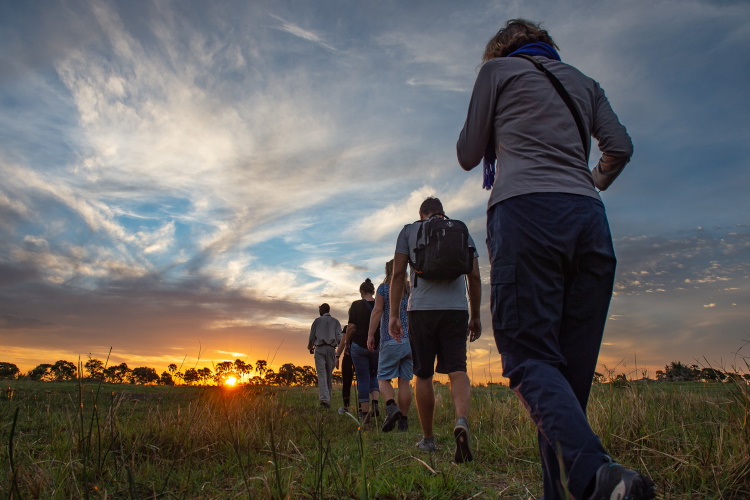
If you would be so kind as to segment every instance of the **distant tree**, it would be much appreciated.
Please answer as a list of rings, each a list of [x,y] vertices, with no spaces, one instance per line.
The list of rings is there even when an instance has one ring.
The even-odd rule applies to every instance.
[[[680,362],[673,362],[669,365],[665,366],[665,371],[666,380],[673,381],[692,381],[697,380],[701,369],[696,365],[687,366]]]
[[[104,365],[102,361],[98,359],[89,357],[89,358],[84,365],[84,367],[89,377],[93,379],[102,379],[104,375]]]
[[[212,378],[212,371],[209,367],[205,367],[197,370],[199,376],[202,383],[205,384]]]
[[[0,362],[0,379],[15,379],[19,375],[20,371],[18,367],[15,364],[7,362]]]
[[[237,358],[234,362],[234,371],[238,376],[240,380],[244,380],[245,376],[252,372],[253,366],[249,363],[247,363]]]
[[[27,373],[27,377],[31,380],[49,381],[54,379],[54,375],[52,372],[52,364],[42,363]]]
[[[656,373],[656,380],[666,380],[667,378],[666,374],[665,372],[661,370],[657,370]]]
[[[173,364],[169,364],[167,368],[168,368],[169,374],[173,376],[177,373],[177,368],[178,368],[176,364],[172,363]]]
[[[332,383],[336,384],[341,383],[343,383],[343,378],[342,374],[340,370],[334,370],[332,374]]]
[[[264,371],[265,374],[263,378],[266,384],[272,385],[276,385],[278,384],[277,375],[273,369],[270,368]],[[256,362],[256,366],[257,368],[257,364]]]
[[[174,386],[175,384],[171,374],[169,372],[165,371],[161,374],[161,376],[158,382],[161,385]]]
[[[236,375],[234,372],[234,363],[230,361],[224,361],[219,363],[215,366],[214,381],[217,384],[221,384],[227,377]]]
[[[707,381],[722,381],[726,379],[727,375],[723,372],[719,370],[712,368],[707,368],[703,367],[700,371],[697,377],[700,380]]]
[[[134,382],[139,384],[146,385],[155,383],[159,380],[159,376],[154,368],[146,367],[137,367],[132,370],[132,378]]]
[[[299,369],[292,363],[286,363],[281,366],[277,375],[277,381],[280,385],[291,386],[300,384],[301,378],[301,374]]]
[[[316,371],[312,366],[302,366],[301,384],[305,386],[316,386],[318,382],[318,379]]]
[[[744,374],[743,377],[746,381],[750,383],[750,374]]]
[[[183,379],[187,385],[192,385],[196,383],[200,380],[200,375],[195,368],[188,368],[183,375]]]
[[[63,360],[59,360],[53,364],[51,370],[54,375],[55,379],[59,381],[66,380],[70,380],[76,377],[77,369],[76,365],[71,362]]]
[[[604,381],[604,375],[598,372],[595,372],[594,375],[593,379],[593,383],[603,383]]]
[[[113,383],[122,383],[128,379],[131,371],[127,364],[123,362],[118,365],[115,365],[108,367],[104,370],[104,376],[106,381]]]
[[[262,377],[266,373],[267,367],[267,362],[264,360],[257,360],[256,362],[255,369],[256,373]]]

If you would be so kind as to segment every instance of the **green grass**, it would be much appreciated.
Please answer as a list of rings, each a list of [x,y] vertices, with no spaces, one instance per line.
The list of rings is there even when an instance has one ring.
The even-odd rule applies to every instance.
[[[437,386],[436,428],[439,451],[431,456],[413,448],[420,436],[417,415],[412,407],[409,432],[381,433],[376,424],[361,428],[355,418],[317,407],[317,390],[310,388],[247,387],[235,389],[33,382],[13,381],[0,399],[0,498],[327,498],[540,498],[542,491],[535,430],[522,406],[506,386],[474,387],[470,419],[476,462],[459,466],[453,463],[453,411],[447,386]],[[750,400],[747,386],[713,383],[629,383],[621,387],[594,385],[589,412],[591,424],[619,462],[651,474],[663,498],[750,498]]]

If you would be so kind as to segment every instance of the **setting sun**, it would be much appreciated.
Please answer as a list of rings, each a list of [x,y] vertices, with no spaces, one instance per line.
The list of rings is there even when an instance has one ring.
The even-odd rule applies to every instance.
[[[224,385],[229,386],[234,386],[236,385],[238,381],[236,377],[232,376],[230,376],[226,378],[224,382]]]

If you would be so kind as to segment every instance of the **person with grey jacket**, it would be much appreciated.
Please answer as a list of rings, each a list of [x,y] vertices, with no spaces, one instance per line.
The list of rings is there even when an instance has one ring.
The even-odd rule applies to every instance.
[[[330,315],[330,306],[326,302],[319,306],[319,317],[314,320],[311,327],[308,345],[309,352],[314,355],[318,383],[320,406],[330,408],[330,400],[332,392],[332,373],[336,362],[335,351],[342,339],[342,328],[339,321]]]
[[[521,19],[511,20],[488,42],[470,101],[466,121],[457,144],[458,163],[469,171],[484,159],[486,188],[492,187],[487,212],[487,240],[491,269],[491,308],[495,341],[502,358],[503,373],[536,424],[542,462],[545,500],[625,498],[632,500],[655,498],[655,487],[651,479],[614,462],[588,423],[586,409],[614,283],[616,259],[605,210],[598,192],[609,187],[632,157],[632,142],[598,83],[561,60],[554,40],[537,24]],[[587,166],[591,135],[597,140],[601,155],[593,171]]]

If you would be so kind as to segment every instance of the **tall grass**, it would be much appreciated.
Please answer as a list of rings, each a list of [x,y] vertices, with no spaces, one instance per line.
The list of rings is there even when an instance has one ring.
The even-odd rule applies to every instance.
[[[535,430],[521,405],[507,387],[496,385],[473,388],[470,421],[476,461],[459,466],[453,463],[453,410],[447,386],[436,386],[436,433],[439,449],[435,454],[423,454],[413,447],[420,437],[417,416],[412,408],[408,433],[377,431],[380,421],[364,426],[357,418],[318,408],[315,388],[246,387],[237,389],[23,382],[18,381],[0,402],[0,498],[272,498],[276,499],[383,498],[540,498],[542,491]],[[651,474],[664,498],[750,498],[750,431],[748,427],[749,389],[740,381],[725,383],[638,383],[594,385],[589,412],[592,425],[617,461]]]

